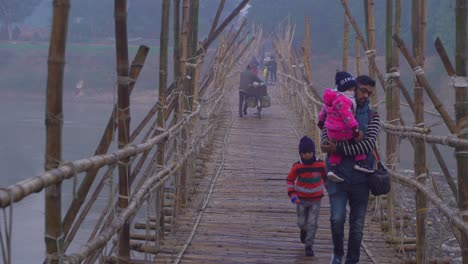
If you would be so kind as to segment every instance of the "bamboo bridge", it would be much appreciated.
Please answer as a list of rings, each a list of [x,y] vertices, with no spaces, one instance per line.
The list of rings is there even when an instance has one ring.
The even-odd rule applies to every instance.
[[[198,41],[198,0],[177,0],[174,15],[174,38],[174,81],[168,85],[168,42],[171,1],[162,1],[159,78],[158,97],[147,114],[135,128],[130,128],[130,96],[144,65],[149,47],[141,46],[130,65],[128,55],[126,0],[115,0],[115,12],[118,97],[93,157],[63,162],[61,156],[64,60],[70,0],[56,0],[54,6],[48,65],[46,131],[46,163],[44,172],[11,185],[0,188],[0,206],[4,208],[0,231],[3,263],[16,263],[11,246],[16,230],[13,208],[33,193],[45,192],[45,255],[36,262],[56,263],[329,263],[332,252],[328,196],[323,198],[313,257],[305,257],[296,222],[295,208],[287,197],[285,179],[291,164],[297,160],[298,139],[305,133],[319,143],[319,133],[315,120],[322,104],[319,90],[313,82],[311,39],[308,17],[302,50],[292,48],[294,28],[283,23],[272,33],[264,33],[259,26],[248,31],[246,21],[225,30],[249,1],[242,0],[224,21],[218,24],[224,1],[220,5],[208,37]],[[367,0],[367,41],[354,20],[345,0],[341,0],[345,13],[345,42],[343,66],[346,70],[350,24],[356,33],[357,57],[361,47],[366,53],[370,75],[377,79],[384,95],[386,107],[382,114],[386,121],[382,123],[385,139],[379,146],[385,150],[386,163],[392,175],[392,191],[386,196],[370,197],[360,263],[452,263],[447,257],[431,254],[429,250],[442,246],[430,239],[429,212],[441,217],[439,237],[447,234],[458,242],[461,262],[468,263],[467,187],[466,150],[468,146],[466,124],[466,62],[457,55],[455,68],[451,63],[440,40],[436,40],[436,46],[457,93],[454,120],[439,99],[424,74],[422,56],[412,55],[399,35],[399,22],[387,19],[387,67],[383,76],[375,60],[373,0]],[[279,63],[278,84],[267,87],[273,106],[264,110],[260,120],[251,111],[242,119],[237,115],[239,75],[252,56],[258,56],[264,38],[275,38],[274,51]],[[436,135],[424,125],[423,91],[435,106],[437,117],[446,124],[449,135]],[[412,98],[399,76],[398,63],[393,59],[400,52],[414,71],[415,87]],[[414,171],[405,170],[398,165],[398,143],[407,139],[416,154]],[[452,176],[439,149],[441,145],[456,149],[458,178]],[[73,181],[73,200],[69,208],[62,208],[62,182]],[[404,123],[408,116],[400,112],[400,91],[414,113],[414,127]],[[426,146],[432,149],[440,168],[433,173],[425,164]],[[467,2],[458,0],[457,18],[466,21]],[[457,38],[466,39],[466,22],[457,28]],[[466,43],[457,40],[456,54],[466,54]],[[104,208],[96,209],[94,205],[98,197],[105,197],[107,202]],[[405,208],[402,193],[411,193],[410,211]],[[395,17],[397,21],[401,1],[395,0]],[[387,10],[392,18],[393,1],[387,1]],[[35,247],[24,241],[22,253],[27,254],[27,247]],[[421,52],[419,48],[420,42],[414,42],[412,51]],[[425,26],[424,16],[412,21]],[[86,241],[76,241],[77,234],[87,237]],[[442,189],[447,190],[454,197],[444,197]],[[358,75],[361,70],[358,57],[356,69]],[[379,105],[377,96],[371,99],[374,105]],[[100,216],[89,220],[90,212]],[[116,143],[117,152],[108,151]]]

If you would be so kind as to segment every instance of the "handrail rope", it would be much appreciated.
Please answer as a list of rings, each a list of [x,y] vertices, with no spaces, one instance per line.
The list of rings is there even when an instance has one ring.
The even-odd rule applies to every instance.
[[[137,145],[128,145],[111,154],[105,154],[93,156],[88,158],[71,161],[63,165],[45,172],[37,176],[25,179],[13,185],[8,186],[6,189],[11,190],[13,194],[13,202],[17,202],[21,200],[32,193],[41,191],[44,188],[70,178],[79,173],[89,169],[117,163],[121,159],[137,155],[149,149],[156,144],[170,138],[172,133],[178,129],[198,115],[200,111],[200,106],[198,109],[189,115],[189,120],[184,119],[175,124],[172,128],[167,131],[149,139],[145,142]],[[12,202],[8,199],[8,195],[5,191],[0,189],[0,207],[7,207]]]

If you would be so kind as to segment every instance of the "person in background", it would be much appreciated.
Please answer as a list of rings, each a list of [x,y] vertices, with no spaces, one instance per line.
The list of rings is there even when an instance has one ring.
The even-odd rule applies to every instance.
[[[254,82],[262,83],[262,80],[252,71],[251,67],[250,63],[243,72],[242,71],[240,76],[239,97],[239,116],[243,118],[243,115],[247,115],[247,97],[249,96],[249,92]]]

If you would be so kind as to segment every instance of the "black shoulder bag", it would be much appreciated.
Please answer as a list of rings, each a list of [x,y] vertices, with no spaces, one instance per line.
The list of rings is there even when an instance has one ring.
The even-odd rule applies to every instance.
[[[370,174],[368,179],[372,195],[376,196],[383,195],[389,193],[391,187],[390,182],[390,177],[389,173],[387,169],[382,163],[380,160],[379,156],[375,150],[374,148],[373,153],[377,163],[377,167],[374,171],[374,173]]]

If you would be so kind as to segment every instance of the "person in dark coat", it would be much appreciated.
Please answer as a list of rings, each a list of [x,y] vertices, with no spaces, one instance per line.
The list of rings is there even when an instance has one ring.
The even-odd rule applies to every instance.
[[[251,94],[253,93],[253,83],[255,82],[262,83],[262,81],[252,70],[251,65],[248,65],[246,69],[242,72],[240,76],[239,97],[239,116],[243,118],[243,115],[247,115],[247,97]]]

